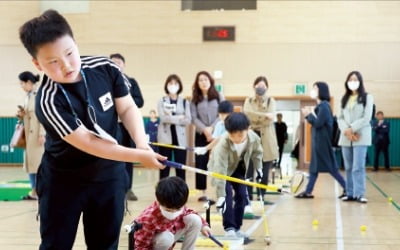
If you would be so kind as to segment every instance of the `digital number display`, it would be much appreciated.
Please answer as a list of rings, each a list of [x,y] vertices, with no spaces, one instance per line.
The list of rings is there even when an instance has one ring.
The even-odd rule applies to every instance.
[[[203,41],[235,41],[235,27],[233,26],[204,26],[203,29]]]

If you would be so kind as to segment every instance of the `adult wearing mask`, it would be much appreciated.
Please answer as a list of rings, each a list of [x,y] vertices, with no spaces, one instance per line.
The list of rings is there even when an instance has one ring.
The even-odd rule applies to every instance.
[[[218,106],[220,102],[224,100],[224,98],[215,88],[214,80],[208,72],[204,71],[201,71],[197,73],[193,87],[192,100],[190,106],[192,121],[195,127],[195,147],[204,147],[213,140],[212,134],[215,124],[219,121],[218,116]],[[197,200],[201,201],[205,201],[208,199],[206,195],[207,181],[206,176],[201,174],[196,174],[196,178],[195,185],[197,189],[202,191],[202,196]],[[195,167],[206,171],[209,158],[209,152],[203,155],[195,155]]]
[[[261,183],[266,185],[268,184],[269,170],[274,162],[278,157],[278,147],[274,123],[274,120],[276,108],[276,103],[275,99],[267,95],[269,85],[266,76],[260,76],[255,79],[253,86],[255,96],[246,98],[243,110],[250,120],[251,128],[260,136],[263,149],[263,166]],[[246,178],[254,179],[254,171],[252,166],[248,169]],[[249,198],[252,199],[252,188],[248,187]],[[265,195],[265,190],[261,189],[261,195]]]
[[[28,174],[32,190],[26,195],[21,198],[24,200],[37,200],[36,185],[36,176],[44,150],[45,136],[45,130],[38,120],[35,113],[36,85],[40,78],[40,75],[35,75],[28,71],[26,71],[19,74],[20,85],[26,94],[24,106],[19,108],[17,115],[17,117],[23,121],[25,131],[26,143],[26,148],[24,154],[24,163],[23,167]]]
[[[374,100],[372,95],[365,92],[362,75],[357,71],[352,71],[347,76],[345,84],[345,93],[341,101],[341,111],[338,119],[338,123],[341,133],[339,143],[342,149],[342,153],[345,164],[346,176],[346,189],[347,195],[341,199],[344,201],[356,201],[362,203],[367,203],[368,201],[365,196],[366,188],[366,178],[365,169],[367,149],[371,144],[372,138],[371,131],[372,131],[370,122],[373,111],[373,104]]]
[[[183,89],[182,83],[180,79],[176,74],[173,74],[168,76],[164,85],[164,90],[167,95],[161,98],[161,99],[158,103],[158,111],[160,122],[158,127],[157,140],[159,143],[183,147],[187,146],[186,126],[191,123],[191,118],[189,102],[186,99],[179,96]],[[159,149],[159,153],[164,156],[168,157],[169,160],[172,160],[172,155],[174,155],[174,161],[182,164],[186,164],[186,150],[169,148],[160,146]],[[167,168],[160,170],[160,179],[164,178],[169,176],[170,168]],[[176,169],[176,175],[185,181],[185,170],[180,169]]]

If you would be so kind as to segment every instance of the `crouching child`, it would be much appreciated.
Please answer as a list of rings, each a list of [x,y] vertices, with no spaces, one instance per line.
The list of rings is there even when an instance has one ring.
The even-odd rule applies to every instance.
[[[195,242],[200,231],[207,238],[210,234],[210,230],[209,226],[205,220],[193,210],[186,207],[189,191],[187,184],[181,178],[175,177],[168,177],[160,180],[157,184],[155,194],[157,200],[151,205],[144,210],[135,221],[143,225],[140,230],[136,231],[134,237],[136,250],[160,249],[172,249],[178,239],[183,236],[184,240],[182,245],[182,249],[195,249]]]
[[[210,160],[208,164],[208,169],[215,172],[244,180],[250,161],[253,162],[255,169],[262,170],[262,155],[263,153],[260,139],[256,133],[249,129],[250,123],[246,115],[242,113],[231,113],[225,120],[225,127],[228,133],[221,136],[217,144],[212,152]],[[223,218],[223,225],[226,236],[237,237],[247,237],[240,229],[243,221],[244,209],[247,203],[247,190],[245,185],[219,179],[213,179],[212,183],[216,188],[217,197],[219,197],[216,206],[221,210]]]

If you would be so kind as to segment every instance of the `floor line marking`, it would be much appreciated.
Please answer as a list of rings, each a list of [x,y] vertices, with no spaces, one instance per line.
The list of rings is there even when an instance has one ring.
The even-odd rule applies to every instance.
[[[254,233],[254,232],[260,225],[263,221],[263,216],[260,217],[260,218],[256,220],[248,230],[246,230],[245,234],[249,236]],[[270,215],[277,206],[281,201],[282,197],[278,200],[270,207],[265,211],[265,216],[266,216]],[[267,220],[269,219],[267,218],[266,218]],[[269,222],[268,225],[270,225]],[[258,200],[257,202],[259,202]]]
[[[385,198],[389,198],[389,196],[374,182],[367,174],[366,176],[367,180],[382,194]],[[396,203],[393,199],[390,203],[396,208],[397,208],[398,211],[400,211],[400,205]]]
[[[340,202],[341,200],[337,198],[336,197],[339,197],[339,188],[337,182],[335,182],[335,201],[336,219],[336,240],[337,250],[344,250],[343,230],[342,218],[341,211]]]

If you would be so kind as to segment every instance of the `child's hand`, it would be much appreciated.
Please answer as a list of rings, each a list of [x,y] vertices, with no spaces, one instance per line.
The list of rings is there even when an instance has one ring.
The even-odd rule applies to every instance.
[[[215,205],[216,205],[217,210],[222,214],[225,212],[226,206],[225,197],[219,197]]]
[[[202,235],[206,236],[204,237],[209,237],[211,233],[211,231],[210,227],[206,226],[205,226],[203,227],[202,227],[201,231]]]

